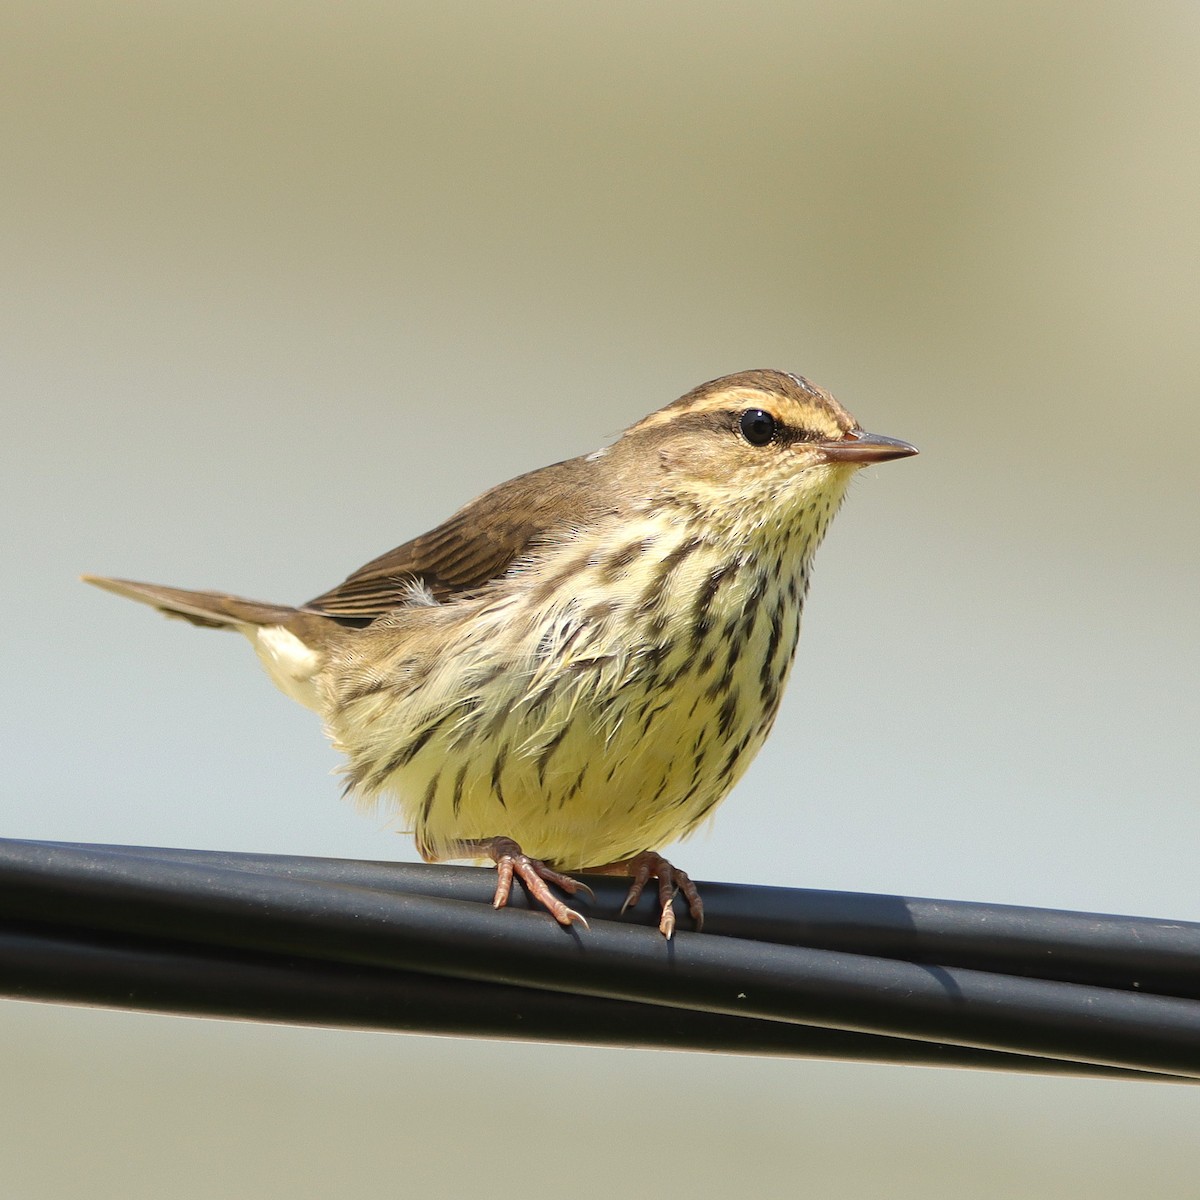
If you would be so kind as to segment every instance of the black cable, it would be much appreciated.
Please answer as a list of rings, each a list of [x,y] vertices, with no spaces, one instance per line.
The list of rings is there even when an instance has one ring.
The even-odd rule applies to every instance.
[[[708,882],[704,885],[705,931],[751,940],[834,950],[1183,997],[1200,1000],[1200,924],[1144,918],[959,901]],[[77,849],[176,863],[262,871],[271,875],[367,889],[491,903],[495,874],[471,868],[195,850],[75,844]],[[571,903],[590,918],[618,916],[629,884],[620,878],[587,876],[596,904],[580,893]],[[621,920],[655,927],[659,917],[650,895]],[[513,904],[529,907],[523,893],[515,892]]]
[[[558,1040],[1025,1069],[1200,1078],[1200,925],[974,904],[704,884],[706,933],[679,932],[670,944],[638,921],[654,920],[648,901],[631,923],[615,920],[626,885],[598,877],[590,931],[560,928],[543,912],[491,910],[492,873],[474,869],[0,840],[0,991],[5,995],[289,1021]]]
[[[1169,1076],[952,1046],[578,996],[565,1003],[559,994],[501,985],[471,984],[415,973],[210,951],[103,937],[77,940],[33,930],[0,933],[0,994],[14,998],[103,1005],[149,1011],[300,1024],[623,1047],[850,1060],[1047,1073],[1162,1079]]]

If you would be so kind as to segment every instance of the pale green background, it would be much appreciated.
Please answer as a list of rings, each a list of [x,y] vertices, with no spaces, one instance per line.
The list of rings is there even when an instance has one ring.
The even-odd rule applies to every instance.
[[[412,846],[344,807],[314,718],[273,693],[243,642],[177,625],[75,583],[82,569],[300,601],[507,475],[589,449],[699,381],[748,366],[798,369],[834,391],[871,430],[916,441],[923,455],[861,478],[821,554],[796,675],[773,738],[710,831],[675,855],[695,876],[1200,918],[1197,455],[1200,451],[1200,6],[1194,3],[374,3],[8,3],[0,9],[0,135],[3,634],[4,835],[411,859]],[[1164,1086],[358,1035],[11,1004],[0,1007],[0,1176],[5,1196],[133,1198],[516,1195],[526,1171],[535,1195],[1195,1197],[1200,1091]]]

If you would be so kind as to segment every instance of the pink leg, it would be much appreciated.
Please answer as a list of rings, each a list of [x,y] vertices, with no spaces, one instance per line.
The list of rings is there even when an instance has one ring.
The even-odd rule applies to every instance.
[[[458,843],[455,855],[491,857],[497,866],[497,884],[493,901],[493,907],[500,908],[507,904],[511,891],[514,875],[523,882],[534,899],[550,912],[559,923],[566,926],[578,921],[585,929],[589,926],[582,914],[567,906],[551,892],[548,884],[553,884],[571,896],[582,890],[591,893],[586,885],[554,870],[541,861],[525,854],[518,843],[510,838],[500,836]]]
[[[661,915],[659,931],[668,939],[672,937],[676,923],[673,900],[677,890],[683,893],[698,932],[703,927],[703,905],[696,886],[685,872],[671,864],[657,852],[645,851],[629,859],[596,867],[588,867],[591,873],[632,876],[632,882],[622,912],[638,902],[647,883],[652,876],[657,878]]]

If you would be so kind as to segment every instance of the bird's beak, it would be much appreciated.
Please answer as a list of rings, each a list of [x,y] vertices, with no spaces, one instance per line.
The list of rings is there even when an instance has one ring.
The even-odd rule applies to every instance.
[[[917,448],[902,440],[860,431],[849,431],[841,440],[820,442],[817,447],[828,462],[839,464],[867,465],[918,454]]]

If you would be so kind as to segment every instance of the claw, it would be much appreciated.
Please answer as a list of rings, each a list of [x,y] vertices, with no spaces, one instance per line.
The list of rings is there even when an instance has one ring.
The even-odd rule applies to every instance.
[[[669,941],[672,939],[676,923],[676,919],[672,902],[668,900],[662,909],[662,914],[659,925],[659,932]]]
[[[561,922],[569,926],[573,921],[577,921],[582,925],[584,929],[590,931],[590,926],[585,917],[575,909],[565,908],[566,920]]]
[[[572,886],[566,889],[570,894],[574,895],[577,891],[581,891],[585,892],[591,901],[595,902],[596,898],[593,889],[584,882],[580,880],[570,879],[564,876],[563,878],[568,880]],[[559,884],[560,888],[564,885]]]

